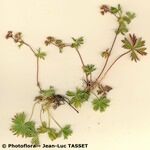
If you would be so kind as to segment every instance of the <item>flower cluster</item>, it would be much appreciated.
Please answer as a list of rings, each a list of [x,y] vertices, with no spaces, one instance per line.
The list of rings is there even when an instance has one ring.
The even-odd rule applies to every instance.
[[[51,36],[48,36],[45,41],[46,42],[44,42],[46,46],[50,45],[50,44],[54,45],[59,48],[59,49],[61,53],[63,48],[69,46],[61,40],[59,39],[57,39]]]
[[[22,43],[23,42],[22,37],[22,33],[21,32],[13,33],[12,31],[8,31],[7,36],[6,34],[6,39],[12,38],[13,40],[14,38],[14,42],[17,43]]]
[[[108,5],[103,5],[100,7],[100,11],[102,15],[103,15],[108,12],[110,12],[110,9]]]

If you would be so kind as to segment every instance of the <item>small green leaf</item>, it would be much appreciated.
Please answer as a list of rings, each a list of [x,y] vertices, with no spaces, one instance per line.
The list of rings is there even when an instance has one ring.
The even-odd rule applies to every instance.
[[[106,50],[101,53],[101,56],[104,58],[108,58],[110,54],[109,49]]]
[[[70,102],[71,104],[75,106],[75,108],[80,108],[81,107],[83,102],[85,102],[81,99],[76,97],[73,97]]]
[[[41,125],[38,129],[37,127],[37,132],[41,134],[46,133],[48,130],[46,122],[42,122],[42,127]]]
[[[126,16],[124,16],[123,19],[126,23],[127,21],[127,24],[130,24],[131,21],[130,18],[129,18]]]
[[[90,96],[88,92],[84,90],[82,90],[78,88],[77,88],[75,92],[71,92],[71,95],[67,95],[70,97],[71,97],[70,103],[72,104],[77,108],[81,107],[82,104],[89,99],[89,95]],[[68,93],[70,94],[70,92]]]
[[[66,94],[66,95],[71,97],[76,95],[75,94],[75,93],[71,91],[67,91]]]
[[[20,43],[18,46],[20,49],[23,45],[23,43]]]
[[[40,144],[38,135],[37,135],[33,137],[31,141],[32,144],[35,145],[39,145]]]
[[[84,71],[86,75],[90,75],[92,72],[96,70],[95,65],[91,64],[89,64],[83,67],[83,71]]]
[[[71,136],[73,132],[70,125],[66,125],[65,127],[61,129],[60,134],[63,134],[64,138],[64,139],[68,139],[68,136]]]
[[[38,51],[36,55],[37,57],[44,60],[47,54],[45,52],[41,52],[41,51],[40,47],[37,51]]]
[[[135,13],[127,12],[126,12],[126,14],[130,20],[134,19],[136,16],[136,14]]]
[[[17,113],[14,117],[13,119],[12,117],[12,122],[15,124],[24,124],[25,122],[26,116],[24,112],[20,113]]]
[[[126,32],[127,34],[128,30],[127,26],[124,22],[120,22],[120,28],[119,26],[118,34],[121,33],[123,35],[125,35]]]
[[[128,32],[128,24],[132,23],[131,22],[135,17],[135,13],[127,12],[126,12],[124,16],[121,9],[120,11],[121,7],[120,9],[118,5],[118,12],[116,16],[120,16],[118,17],[119,29],[116,33],[118,34],[121,33],[122,35],[126,35],[124,34]]]
[[[122,9],[120,4],[118,4],[118,9],[121,13],[122,11]]]
[[[55,95],[55,91],[54,87],[50,86],[49,89],[45,90],[42,90],[40,93],[45,97],[50,97],[54,95]]]
[[[108,100],[106,96],[102,96],[102,97],[94,99],[92,103],[93,105],[93,109],[96,111],[100,110],[98,111],[103,112],[104,112],[109,105],[110,101],[109,98]]]
[[[111,7],[110,10],[111,13],[114,14],[118,13],[119,10],[115,7]]]
[[[48,133],[49,138],[53,141],[59,137],[59,133],[55,130],[57,129],[51,128],[49,128]]]
[[[26,136],[27,137],[34,137],[37,133],[35,127],[35,123],[33,121],[29,121],[24,124],[24,128]]]
[[[84,41],[83,37],[80,37],[76,39],[74,38],[72,38],[73,42],[71,46],[72,47],[78,49],[83,43],[84,45]]]
[[[112,7],[114,6],[110,7],[110,13],[117,15],[115,16],[120,16],[122,13],[122,9],[120,4],[119,3],[117,7]]]

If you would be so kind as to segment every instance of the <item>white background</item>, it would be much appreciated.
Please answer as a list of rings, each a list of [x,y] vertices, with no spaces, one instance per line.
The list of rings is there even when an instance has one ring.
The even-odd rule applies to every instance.
[[[6,143],[21,144],[27,143],[30,144],[30,139],[23,139],[20,137],[13,136],[9,130],[11,123],[11,119],[15,113],[24,111],[29,115],[31,111],[34,97],[38,94],[38,89],[36,86],[36,61],[32,54],[27,47],[22,47],[20,51],[12,40],[6,40],[5,35],[8,30],[19,31],[24,34],[24,40],[32,45],[36,49],[40,47],[49,54],[46,59],[40,63],[40,80],[43,88],[48,88],[49,85],[54,85],[59,93],[63,93],[69,89],[73,89],[81,85],[82,71],[80,67],[80,62],[75,51],[69,48],[65,49],[63,54],[59,54],[57,48],[53,47],[45,47],[43,43],[46,37],[50,35],[63,39],[66,42],[71,42],[71,37],[75,37],[84,36],[85,42],[81,49],[81,51],[86,63],[94,63],[99,70],[104,62],[100,56],[100,52],[105,49],[110,47],[114,36],[114,31],[117,25],[114,18],[111,15],[101,16],[99,12],[99,6],[102,4],[117,5],[119,2],[125,10],[133,11],[138,15],[130,26],[130,32],[142,37],[147,41],[146,44],[149,52],[150,40],[149,39],[150,25],[150,11],[149,6],[150,4],[148,0],[92,0],[24,0],[0,0],[0,88],[0,144]],[[114,89],[109,95],[112,103],[105,113],[93,112],[90,102],[85,104],[80,110],[80,114],[76,114],[69,106],[63,106],[53,113],[61,124],[71,123],[74,131],[73,135],[67,140],[59,139],[52,143],[45,134],[40,137],[41,143],[49,144],[62,143],[88,143],[88,150],[142,150],[150,150],[150,144],[150,94],[149,90],[150,82],[150,72],[149,68],[150,64],[150,56],[148,55],[137,63],[131,62],[129,56],[125,57],[110,72],[103,83],[111,85]],[[123,52],[120,40],[124,37],[120,36],[116,44],[112,58]],[[34,119],[38,123],[39,112],[37,107]],[[98,74],[98,70],[95,74]]]

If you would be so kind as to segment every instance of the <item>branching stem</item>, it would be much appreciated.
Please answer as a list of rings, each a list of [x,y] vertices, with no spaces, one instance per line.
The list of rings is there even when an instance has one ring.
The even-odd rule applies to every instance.
[[[91,86],[91,89],[96,85],[99,79],[105,70],[106,67],[108,63],[110,57],[113,49],[118,36],[118,32],[120,28],[120,24],[117,30],[113,41],[110,49],[108,57],[107,57],[103,67],[100,73]]]
[[[112,64],[111,64],[102,77],[99,81],[100,84],[101,82],[105,77],[110,70],[115,64],[117,61],[121,59],[121,58],[131,52],[130,51],[130,50],[126,52],[117,57]]]
[[[29,48],[36,57],[36,53],[32,47],[32,46],[27,43],[23,41],[21,42],[28,47],[29,47]]]

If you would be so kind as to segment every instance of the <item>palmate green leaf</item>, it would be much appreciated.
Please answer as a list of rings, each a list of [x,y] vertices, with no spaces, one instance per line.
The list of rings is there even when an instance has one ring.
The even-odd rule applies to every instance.
[[[136,17],[135,13],[130,12],[126,12],[126,13],[127,14],[122,17],[124,22],[127,22],[125,23],[130,24],[132,20]]]
[[[136,16],[136,14],[128,11],[129,12],[126,12],[127,17],[131,20],[135,18]]]
[[[130,54],[131,60],[136,62],[140,60],[139,57],[139,55],[143,56],[147,54],[145,45],[145,41],[141,39],[143,38],[138,38],[133,34],[134,35],[129,34],[129,38],[126,38],[125,36],[124,40],[122,40],[123,45],[122,47],[131,51]]]
[[[128,32],[128,28],[125,22],[123,21],[125,20],[120,20],[119,23],[119,30],[118,28],[117,34],[122,33],[120,34],[124,35],[126,35],[124,34]]]
[[[48,134],[49,138],[53,141],[60,137],[59,131],[58,133],[56,130],[57,129],[51,128],[48,129]]]
[[[56,131],[56,129],[47,127],[47,123],[46,122],[42,122],[42,124],[37,130],[39,134],[42,134],[47,133],[49,138],[50,138],[50,140],[54,141],[55,140],[61,136],[59,132]]]
[[[74,97],[72,98],[70,103],[76,107],[74,108],[80,108],[82,105],[84,101],[83,100],[83,99],[78,98]]]
[[[44,52],[42,52],[40,48],[37,50],[36,56],[39,58],[44,60],[47,54]]]
[[[14,117],[13,119],[12,117],[12,122],[15,124],[24,124],[25,122],[26,116],[24,112],[20,113],[17,113]]]
[[[120,4],[119,3],[117,7],[112,6],[111,8],[110,6],[110,13],[114,14],[118,14],[116,13],[121,14],[122,13],[122,9]]]
[[[130,24],[131,20],[126,16],[123,16],[123,20],[128,24]]]
[[[110,8],[111,13],[115,14],[118,13],[119,10],[117,9],[119,8],[113,7]]]
[[[62,134],[64,137],[64,139],[68,139],[68,136],[71,136],[73,132],[70,125],[66,125],[65,127],[61,129],[60,134]]]
[[[91,64],[89,64],[83,67],[83,71],[84,71],[86,75],[90,75],[92,72],[96,70],[95,65]]]
[[[26,137],[34,137],[37,133],[35,127],[35,122],[31,121],[29,121],[25,123],[24,126],[25,133]]]
[[[38,135],[34,136],[31,140],[31,143],[34,145],[39,145],[40,144],[39,140],[39,136]]]
[[[69,91],[68,92],[67,90],[66,95],[70,97],[75,96],[75,92]]]
[[[75,92],[69,91],[65,94],[67,94],[67,96],[71,97],[70,102],[72,105],[73,105],[77,108],[81,107],[84,102],[88,100],[90,95],[87,91],[77,88]]]
[[[39,92],[41,93],[43,97],[50,97],[54,95],[55,95],[55,91],[54,87],[50,86],[49,89],[43,90]]]
[[[48,132],[48,130],[46,122],[42,122],[42,124],[38,129],[37,127],[37,131],[39,134],[43,134],[47,132]]]
[[[100,110],[98,111],[103,112],[104,112],[109,105],[110,101],[109,98],[108,100],[106,96],[102,96],[102,97],[94,99],[92,103],[93,105],[93,109],[96,111]]]
[[[19,113],[15,115],[16,116],[12,119],[12,123],[13,123],[10,129],[14,134],[15,135],[19,136],[20,135],[23,137],[35,137],[33,136],[37,135],[37,133],[35,127],[35,123],[32,121],[27,121],[27,122],[25,121],[26,117],[25,113],[23,112],[24,113]]]
[[[84,41],[83,37],[78,37],[80,38],[75,39],[77,38],[72,38],[73,42],[71,46],[72,47],[78,49],[83,43],[84,45]]]
[[[118,19],[119,27],[118,34],[121,33],[122,35],[126,35],[124,34],[127,33],[129,31],[128,28],[128,24],[130,24],[135,17],[136,16],[135,13],[130,12],[126,12],[126,14],[125,15],[121,15]]]
[[[129,25],[136,16],[135,13],[130,12],[126,12],[126,14],[118,18],[119,25],[120,27],[118,31],[118,33],[121,33],[123,35],[128,32],[128,23]]]

